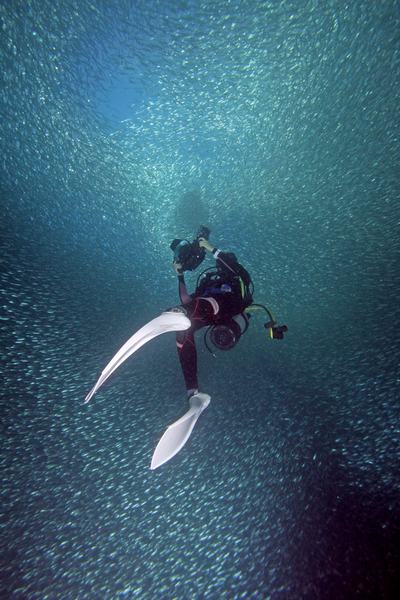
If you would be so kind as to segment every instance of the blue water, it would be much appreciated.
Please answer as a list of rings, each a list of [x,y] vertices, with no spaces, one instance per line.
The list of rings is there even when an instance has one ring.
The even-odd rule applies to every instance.
[[[1,90],[0,94],[1,368],[1,522],[0,597],[25,600],[128,599],[320,599],[398,597],[400,558],[399,453],[399,310],[400,2],[255,1],[84,1],[16,0],[0,4]],[[87,406],[82,401],[108,360],[134,331],[178,300],[169,244],[174,237],[191,237],[201,223],[211,226],[214,245],[235,252],[254,277],[257,301],[267,304],[290,329],[284,342],[269,342],[258,316],[234,351],[212,357],[198,340],[200,386],[213,397],[185,449],[157,471],[149,471],[152,452],[165,427],[186,410],[185,391],[172,333],[148,344],[122,366]]]

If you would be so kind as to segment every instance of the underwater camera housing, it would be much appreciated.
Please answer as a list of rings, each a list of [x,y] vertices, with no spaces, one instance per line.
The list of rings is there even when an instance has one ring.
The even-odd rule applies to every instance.
[[[204,248],[200,247],[199,242],[200,237],[209,240],[210,229],[202,225],[197,232],[195,239],[191,242],[185,239],[174,239],[170,245],[171,250],[174,252],[174,263],[180,263],[182,267],[180,271],[193,271],[201,264],[205,257],[206,253]]]

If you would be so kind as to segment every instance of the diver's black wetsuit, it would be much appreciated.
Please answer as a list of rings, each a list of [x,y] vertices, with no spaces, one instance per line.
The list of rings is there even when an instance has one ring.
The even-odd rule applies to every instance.
[[[194,337],[194,333],[203,327],[222,323],[243,311],[248,305],[244,300],[240,290],[233,286],[228,285],[224,287],[222,279],[217,285],[204,288],[201,284],[194,294],[188,294],[185,283],[183,274],[178,275],[180,300],[192,324],[188,330],[177,333],[176,340],[179,358],[188,392],[193,392],[198,389],[197,366],[197,355]],[[234,254],[226,253],[214,248],[212,252],[218,266],[222,266],[227,276],[227,281],[237,274],[239,264]]]

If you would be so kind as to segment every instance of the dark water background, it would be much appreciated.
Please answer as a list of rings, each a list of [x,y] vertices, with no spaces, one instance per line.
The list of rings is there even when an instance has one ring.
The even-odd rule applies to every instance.
[[[394,598],[399,581],[399,268],[400,2],[238,1],[11,1],[0,4],[1,92],[1,412],[2,420],[0,597],[20,599],[225,598],[257,599]],[[235,350],[215,359],[199,344],[201,388],[213,397],[186,448],[172,461],[153,473],[149,468],[152,452],[164,428],[187,408],[172,335],[149,344],[117,372],[87,407],[82,400],[106,362],[135,330],[178,300],[168,244],[175,236],[191,236],[202,221],[210,225],[215,245],[234,251],[253,274],[257,300],[270,306],[291,329],[284,343],[267,341],[259,318]]]

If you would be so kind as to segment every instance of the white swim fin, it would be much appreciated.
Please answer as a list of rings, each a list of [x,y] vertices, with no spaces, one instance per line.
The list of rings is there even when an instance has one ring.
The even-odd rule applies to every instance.
[[[187,441],[200,415],[209,404],[211,399],[209,395],[204,393],[198,393],[189,398],[190,409],[178,420],[169,426],[161,438],[154,451],[151,463],[150,469],[154,470],[169,460],[180,451]]]
[[[175,331],[182,331],[188,329],[191,325],[190,321],[181,310],[170,310],[163,313],[145,325],[134,334],[120,349],[107,365],[101,374],[95,385],[85,398],[85,404],[89,401],[96,392],[108,378],[122,363],[147,342],[163,333]]]

